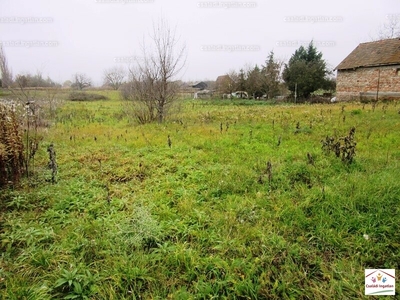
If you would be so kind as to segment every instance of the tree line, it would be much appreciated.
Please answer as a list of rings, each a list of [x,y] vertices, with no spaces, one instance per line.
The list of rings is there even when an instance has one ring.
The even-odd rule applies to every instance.
[[[318,51],[311,41],[308,47],[301,46],[296,50],[287,63],[276,59],[273,51],[270,52],[264,64],[260,67],[256,64],[253,68],[249,68],[245,71],[242,67],[239,72],[233,71],[228,72],[223,81],[217,84],[217,89],[219,93],[230,94],[236,91],[246,91],[251,98],[256,99],[264,98],[267,99],[272,99],[278,96],[290,93],[291,96],[295,96],[302,99],[307,99],[315,91],[319,89],[330,91],[335,91],[335,81],[332,70],[328,68],[321,52]]]

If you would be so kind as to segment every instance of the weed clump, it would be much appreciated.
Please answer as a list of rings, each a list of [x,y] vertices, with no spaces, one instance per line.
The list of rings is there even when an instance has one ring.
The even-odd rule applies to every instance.
[[[16,184],[23,173],[24,167],[24,147],[20,127],[20,123],[13,105],[8,105],[4,103],[0,103],[0,174],[1,172],[0,181],[0,188],[3,187],[9,183]]]
[[[88,269],[82,270],[82,265],[78,266],[69,271],[63,268],[60,275],[54,286],[54,290],[59,297],[65,296],[64,299],[89,299],[89,297],[96,294],[96,282],[98,279],[96,275],[92,275]]]
[[[347,136],[341,137],[337,139],[335,137],[331,137],[327,136],[325,139],[321,141],[322,145],[322,149],[328,154],[331,152],[335,153],[336,157],[340,158],[345,163],[349,164],[353,162],[355,154],[356,143],[354,140],[355,131],[355,127],[352,127],[349,132]]]
[[[47,149],[47,150],[49,154],[49,160],[48,167],[52,172],[51,182],[54,183],[56,182],[57,167],[56,158],[56,153],[54,149],[54,145],[52,144],[51,143]]]

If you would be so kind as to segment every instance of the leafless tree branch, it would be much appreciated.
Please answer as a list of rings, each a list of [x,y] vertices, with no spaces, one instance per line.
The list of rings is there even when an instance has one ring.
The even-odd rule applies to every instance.
[[[126,71],[121,67],[113,67],[104,71],[104,80],[103,78],[104,85],[112,87],[114,90],[118,90],[120,86],[121,86],[126,75]]]
[[[186,62],[186,49],[185,45],[179,46],[179,40],[176,36],[175,30],[172,30],[166,21],[162,19],[156,24],[153,24],[153,31],[150,37],[151,43],[142,47],[143,58],[136,60],[135,67],[129,69],[130,79],[131,98],[136,111],[135,115],[139,122],[143,123],[157,120],[160,124],[163,122],[171,106],[177,100],[178,86],[175,80],[177,75],[183,70]]]
[[[1,44],[0,45],[0,65],[1,79],[2,87],[5,88],[10,88],[12,84],[12,73],[10,69],[9,68],[7,60],[5,53]]]

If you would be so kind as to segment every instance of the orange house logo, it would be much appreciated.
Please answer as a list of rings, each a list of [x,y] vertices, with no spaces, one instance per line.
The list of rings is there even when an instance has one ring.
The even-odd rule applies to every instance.
[[[377,295],[375,296],[384,295],[395,295],[395,269],[365,269],[365,295]]]

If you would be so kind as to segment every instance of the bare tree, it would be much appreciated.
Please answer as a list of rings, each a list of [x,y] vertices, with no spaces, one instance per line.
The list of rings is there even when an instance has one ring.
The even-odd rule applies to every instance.
[[[82,90],[84,88],[89,87],[92,85],[92,81],[91,80],[86,74],[81,73],[77,73],[73,75],[73,82],[72,87],[78,89],[78,90]]]
[[[120,86],[121,86],[126,75],[126,74],[125,70],[121,67],[113,67],[104,71],[104,85],[112,87],[114,90],[118,90]]]
[[[1,84],[3,88],[7,88],[11,87],[12,83],[12,73],[8,66],[7,57],[6,59],[5,53],[1,44],[0,45],[0,64],[1,80]]]
[[[231,80],[226,83],[228,83],[227,88],[227,89],[230,94],[234,93],[237,89],[238,87],[239,77],[238,73],[234,70],[230,70],[227,74]]]
[[[17,75],[14,83],[12,73],[8,65],[8,62],[3,48],[0,42],[0,62],[1,82],[1,86],[7,89],[12,94],[14,99],[22,102],[28,102],[33,101],[34,97],[27,89],[25,89],[28,85],[29,80],[28,76],[24,75]],[[36,91],[33,92],[36,93]]]
[[[156,90],[156,84],[152,78],[148,74],[144,74],[137,68],[135,69],[130,69],[130,82],[124,88],[122,92],[124,92],[128,95],[127,99],[132,100],[131,104],[128,108],[137,121],[142,124],[149,123],[157,120],[157,112],[155,96]]]
[[[150,36],[151,40],[151,44],[142,47],[143,54],[143,58],[136,60],[136,67],[130,68],[131,84],[131,99],[134,100],[134,107],[139,115],[142,115],[140,122],[144,121],[148,122],[156,120],[161,124],[167,115],[168,111],[177,98],[178,92],[178,84],[174,81],[176,76],[182,71],[186,61],[186,49],[185,45],[178,45],[179,40],[176,36],[175,30],[171,29],[166,21],[162,19],[157,24],[153,24],[153,31]],[[143,113],[147,113],[149,115],[143,118]]]
[[[378,40],[396,38],[400,38],[400,16],[398,15],[389,15],[387,16],[387,20],[379,29],[377,35],[377,37],[373,37],[370,39],[374,40]]]

